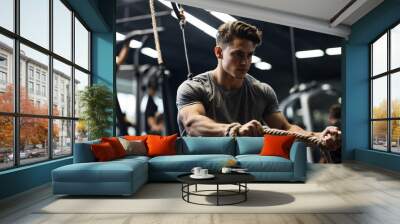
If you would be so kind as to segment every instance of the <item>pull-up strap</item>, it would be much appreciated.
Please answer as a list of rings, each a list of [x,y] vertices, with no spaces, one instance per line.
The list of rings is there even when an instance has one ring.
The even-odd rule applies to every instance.
[[[186,41],[185,29],[186,19],[184,13],[183,7],[179,4],[171,2],[174,12],[176,15],[179,21],[179,24],[181,29],[183,42],[187,69],[188,72],[187,79],[192,79],[193,75],[191,71],[191,69],[189,59],[187,46]]]

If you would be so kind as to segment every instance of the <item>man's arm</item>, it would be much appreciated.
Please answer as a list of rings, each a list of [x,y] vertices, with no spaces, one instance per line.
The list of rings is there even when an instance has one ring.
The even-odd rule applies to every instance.
[[[128,55],[129,51],[129,40],[128,42],[124,42],[123,46],[119,53],[117,58],[116,61],[117,66],[118,66],[124,63]]]
[[[178,117],[184,126],[189,136],[224,136],[229,124],[218,123],[211,119],[205,116],[205,110],[204,106],[200,103],[194,104],[182,107],[178,112]]]

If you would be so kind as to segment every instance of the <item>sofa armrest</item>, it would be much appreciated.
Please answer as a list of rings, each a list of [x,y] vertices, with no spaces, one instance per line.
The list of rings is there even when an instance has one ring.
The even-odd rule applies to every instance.
[[[80,143],[76,143],[74,144],[73,163],[78,163],[95,162],[96,160],[91,150],[91,145],[100,143],[100,140],[95,140],[93,141],[84,142]]]
[[[306,156],[307,152],[306,150],[306,146],[303,142],[297,141],[295,142],[294,142],[291,148],[290,155],[290,159],[293,163],[294,169],[293,173],[293,177],[295,181],[306,181],[307,163]]]

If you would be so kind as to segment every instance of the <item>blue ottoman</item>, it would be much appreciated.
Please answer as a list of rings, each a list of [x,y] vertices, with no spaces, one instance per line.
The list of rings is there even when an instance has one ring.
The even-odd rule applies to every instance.
[[[76,163],[57,168],[52,171],[53,187],[53,193],[56,194],[81,195],[131,195],[136,192],[139,188],[147,182],[148,178],[148,167],[147,158],[123,158],[125,159],[103,162]]]

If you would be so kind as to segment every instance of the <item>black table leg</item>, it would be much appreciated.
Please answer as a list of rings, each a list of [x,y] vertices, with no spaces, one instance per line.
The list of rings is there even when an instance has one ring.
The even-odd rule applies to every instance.
[[[187,187],[187,193],[188,191],[187,196],[187,201],[190,202],[189,198],[190,192],[190,184],[188,184]]]
[[[219,206],[219,184],[217,184],[217,206]]]
[[[247,185],[247,181],[245,184],[245,200],[243,201],[247,201],[247,191],[248,193]]]

